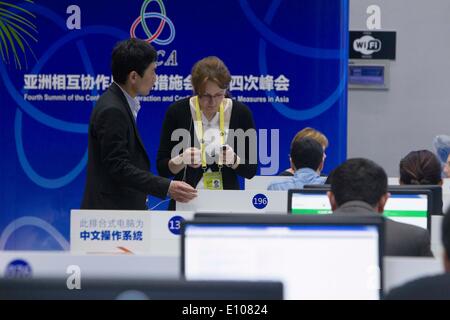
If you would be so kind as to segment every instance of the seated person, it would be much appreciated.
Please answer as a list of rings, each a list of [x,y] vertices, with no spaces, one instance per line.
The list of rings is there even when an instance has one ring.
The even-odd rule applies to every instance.
[[[446,135],[437,135],[433,140],[433,144],[436,151],[436,153],[441,164],[442,170],[442,177],[446,178],[444,177],[450,178],[450,136]]]
[[[326,136],[322,133],[319,131],[309,127],[306,127],[297,133],[294,137],[291,143],[291,147],[294,142],[294,141],[299,140],[306,137],[314,139],[322,145],[324,153],[324,160],[326,157],[325,151],[328,146],[328,140]],[[290,168],[280,173],[279,176],[293,176],[295,171],[294,169]]]
[[[412,151],[400,161],[399,167],[400,175],[400,185],[442,185],[443,182],[441,176],[441,166],[439,161],[435,154],[428,150],[420,150],[416,151]]]
[[[358,158],[348,160],[335,169],[331,178],[331,190],[328,195],[333,212],[333,214],[353,216],[362,216],[367,215],[382,214],[386,203],[389,197],[387,190],[387,176],[384,170],[371,160]],[[385,241],[384,254],[388,256],[432,256],[430,245],[430,237],[428,231],[419,227],[386,219],[385,222]]]
[[[423,300],[427,299],[436,300],[450,300],[450,210],[448,210],[444,217],[442,227],[442,241],[444,248],[443,261],[445,273],[438,275],[429,276],[414,280],[392,290],[389,293],[385,298],[389,300]]]
[[[274,190],[278,191],[303,188],[304,184],[323,184],[326,178],[319,175],[323,167],[324,155],[322,146],[315,140],[311,138],[303,138],[298,140],[294,140],[291,145],[290,158],[291,166],[295,173],[293,177],[287,180],[280,182],[273,182],[268,186],[268,190]]]
[[[443,172],[443,177],[446,178],[450,178],[450,153],[444,165]]]

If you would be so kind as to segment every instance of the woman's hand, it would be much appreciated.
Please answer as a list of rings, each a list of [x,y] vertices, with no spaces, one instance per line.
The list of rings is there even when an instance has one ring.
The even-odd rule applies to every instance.
[[[201,151],[198,149],[194,147],[189,147],[191,148],[186,149],[181,156],[184,164],[189,166],[193,168],[197,168],[201,166]]]
[[[185,149],[183,153],[177,156],[176,156],[170,160],[168,165],[170,170],[173,174],[176,174],[180,172],[187,165],[193,168],[197,168],[201,166],[201,152],[198,148],[190,147],[192,148]]]
[[[227,166],[232,167],[234,168],[238,163],[239,158],[232,148],[228,145],[223,145],[222,147],[221,145],[221,150],[219,153],[219,163],[221,163]]]

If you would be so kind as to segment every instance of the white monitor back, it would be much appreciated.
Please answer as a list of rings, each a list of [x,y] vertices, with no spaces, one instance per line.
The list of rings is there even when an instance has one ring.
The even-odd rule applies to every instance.
[[[431,248],[433,253],[435,257],[440,259],[442,256],[444,248],[443,247],[441,239],[442,229],[441,231],[442,226],[442,222],[444,217],[443,215],[432,215],[431,218]]]
[[[244,186],[245,190],[267,190],[268,186],[273,182],[278,182],[285,181],[293,177],[285,176],[255,176],[251,179],[245,179],[245,184]]]
[[[384,257],[384,292],[386,293],[394,288],[421,277],[428,276],[440,273],[444,271],[441,259],[420,257]]]

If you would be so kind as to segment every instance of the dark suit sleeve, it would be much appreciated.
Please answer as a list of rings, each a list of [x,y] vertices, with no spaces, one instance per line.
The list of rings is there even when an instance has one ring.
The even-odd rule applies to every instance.
[[[150,194],[162,198],[166,198],[170,183],[169,179],[164,178],[153,175],[151,172],[143,170],[135,166],[130,160],[130,154],[127,147],[128,143],[128,128],[127,120],[128,115],[117,109],[111,108],[106,108],[98,116],[95,130],[99,142],[101,146],[101,159],[102,163],[107,169],[111,176],[120,184],[140,191],[146,194]]]
[[[245,141],[245,152],[242,150],[235,150],[241,159],[241,163],[235,170],[237,174],[248,179],[253,178],[256,174],[257,170],[257,147],[256,145],[257,139],[253,141],[255,141],[255,145],[250,145],[249,140]],[[240,129],[244,129],[244,132],[250,129],[254,130],[255,134],[256,134],[255,126],[252,114],[249,108],[242,104],[242,113],[240,116]],[[253,157],[249,156],[253,153]],[[256,163],[248,163],[251,161]]]
[[[433,257],[433,254],[431,250],[431,243],[429,233],[427,230],[423,230],[425,231],[421,233],[421,237],[418,239],[419,243],[420,252],[419,253],[420,256],[431,257]]]
[[[397,287],[390,290],[388,294],[383,297],[383,300],[409,300],[412,298],[410,292],[408,292],[408,286],[402,285],[404,286]]]
[[[161,131],[160,136],[160,141],[159,148],[157,154],[157,169],[159,174],[164,177],[170,177],[174,175],[170,170],[168,164],[171,158],[171,154],[174,144],[171,140],[172,133],[176,128],[176,119],[173,111],[170,107],[167,111],[163,122]]]

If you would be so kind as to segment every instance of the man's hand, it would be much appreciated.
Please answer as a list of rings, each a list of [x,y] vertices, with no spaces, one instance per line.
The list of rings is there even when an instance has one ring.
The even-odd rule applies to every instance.
[[[172,181],[170,184],[168,192],[169,196],[177,202],[186,203],[193,199],[197,196],[197,190],[193,188],[193,187],[186,183],[181,181]]]

